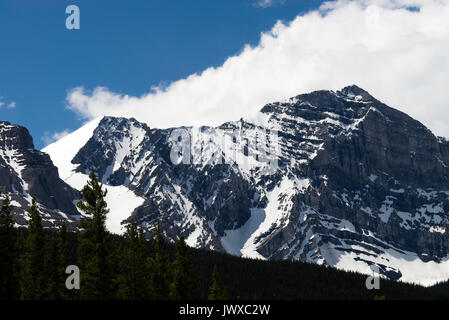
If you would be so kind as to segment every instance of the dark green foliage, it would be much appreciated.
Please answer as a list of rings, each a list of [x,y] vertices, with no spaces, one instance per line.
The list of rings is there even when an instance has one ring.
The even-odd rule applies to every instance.
[[[218,300],[218,299],[220,295],[220,289],[218,283],[217,277],[218,277],[217,267],[215,266],[213,267],[212,278],[212,282],[209,293],[208,298],[208,300]]]
[[[201,293],[210,292],[211,280],[211,271],[215,265],[219,267],[218,282],[225,285],[228,289],[228,297],[232,300],[251,300],[256,296],[258,300],[308,300],[312,299],[323,300],[373,300],[376,296],[385,296],[387,300],[428,299],[449,299],[449,294],[442,291],[411,284],[403,283],[397,281],[380,279],[380,290],[367,290],[365,286],[366,275],[353,272],[347,272],[328,267],[307,263],[281,260],[265,261],[242,258],[222,253],[197,249],[191,249],[190,254],[195,270],[199,277],[198,288]]]
[[[161,232],[159,221],[158,223],[154,241],[154,247],[155,253],[154,257],[149,258],[149,264],[152,271],[150,281],[153,292],[153,298],[157,300],[165,300],[169,298],[169,275],[170,269],[169,256],[166,249],[166,245],[165,240]]]
[[[10,204],[11,200],[7,191],[6,190],[2,196],[2,205],[0,211],[0,300],[13,300],[19,298],[19,291],[18,276],[16,272],[17,268],[17,256],[18,252],[16,244],[17,237],[17,233],[14,227],[14,221],[11,216],[12,208]]]
[[[45,242],[42,224],[42,219],[38,210],[36,201],[33,197],[31,207],[27,210],[29,219],[27,228],[28,234],[25,241],[24,252],[21,261],[22,266],[21,285],[21,295],[24,300],[40,300],[45,298],[46,288],[46,282],[44,268]]]
[[[229,295],[227,287],[225,286],[222,293],[221,298],[221,300],[227,300],[229,299]]]
[[[380,283],[380,290],[367,290],[365,286],[366,276],[358,273],[341,271],[333,268],[300,262],[280,261],[266,261],[247,259],[207,250],[189,248],[188,252],[193,268],[194,276],[197,280],[194,299],[207,299],[211,285],[211,272],[214,266],[218,266],[217,285],[227,287],[228,298],[232,300],[249,300],[253,299],[262,300],[270,299],[281,300],[311,299],[366,300],[373,300],[377,297],[383,297],[387,300],[408,299],[449,299],[449,292],[432,288],[425,288],[420,286],[382,279]],[[67,236],[72,248],[77,248],[79,233],[68,233]],[[176,257],[175,248],[172,244],[165,243],[165,253],[172,257]],[[122,245],[127,244],[124,237],[113,235],[111,240],[114,245],[118,243]],[[19,242],[22,234],[26,235],[26,230],[20,230],[18,240]],[[155,253],[150,251],[149,256],[154,260]],[[115,293],[119,290],[115,289],[114,295],[119,298],[126,299]],[[438,287],[449,287],[446,282]],[[50,234],[49,230],[44,233]]]
[[[173,279],[172,283],[170,285],[170,298],[176,300],[186,300],[194,298],[195,284],[194,275],[190,258],[188,252],[189,249],[182,235],[176,243],[176,248],[175,259],[172,265]]]
[[[109,211],[105,198],[107,191],[102,191],[102,186],[97,179],[94,172],[92,171],[86,186],[82,190],[82,199],[77,205],[89,218],[80,222],[79,226],[82,230],[79,235],[78,257],[81,271],[81,299],[112,299],[114,290],[115,280],[114,247],[109,233],[107,232],[105,224],[107,215]]]
[[[63,223],[59,230],[53,230],[47,240],[45,254],[45,276],[47,288],[45,298],[50,300],[72,299],[75,293],[66,289],[65,284],[66,275],[65,272],[67,266],[72,265],[71,248],[67,238],[67,232],[65,223]]]
[[[150,282],[150,276],[151,272],[148,261],[148,244],[141,228],[137,228],[137,227],[133,220],[127,227],[127,230],[124,236],[125,240],[125,243],[121,251],[119,285],[119,297],[123,299],[132,300],[140,300],[151,299],[152,293]]]
[[[175,245],[165,242],[159,223],[151,241],[147,241],[142,230],[132,223],[128,226],[125,236],[112,235],[106,231],[105,222],[108,211],[101,185],[92,173],[88,184],[83,190],[83,199],[78,206],[91,218],[80,223],[82,232],[68,234],[64,224],[57,233],[42,229],[42,223],[35,199],[28,211],[28,228],[19,232],[13,229],[10,217],[9,199],[3,198],[0,235],[5,239],[14,239],[11,252],[22,250],[20,268],[21,299],[160,299],[206,299],[219,300],[232,299],[250,300],[281,299],[285,300],[308,299],[387,299],[449,299],[449,293],[443,290],[381,279],[380,290],[367,290],[365,286],[366,275],[340,271],[333,268],[300,262],[282,261],[266,261],[245,259],[217,252],[188,248],[183,237]],[[81,265],[81,291],[65,289],[65,268],[71,264]],[[2,296],[10,299],[17,298],[13,281],[10,287],[3,287]],[[3,263],[6,259],[0,261],[1,268],[14,270],[14,258],[9,258],[10,264]],[[2,245],[1,257],[10,257],[7,250]],[[435,286],[447,290],[447,282]]]
[[[63,299],[73,299],[76,297],[77,291],[71,290],[67,290],[65,284],[65,280],[68,275],[64,272],[68,266],[73,264],[72,259],[72,252],[71,245],[69,241],[65,222],[63,223],[58,231],[56,240],[57,244],[56,244],[58,256],[57,259],[57,267],[58,281],[57,286],[58,294],[58,298]]]
[[[57,233],[54,229],[51,234],[46,243],[44,268],[46,283],[46,290],[45,299],[52,300],[57,300],[61,299],[59,289],[59,285],[62,281],[62,277],[58,269],[58,260],[57,237]]]
[[[221,292],[220,286],[218,282],[218,274],[217,267],[216,264],[213,268],[212,275],[212,283],[209,290],[208,300],[227,300],[228,298],[228,292],[226,286]]]

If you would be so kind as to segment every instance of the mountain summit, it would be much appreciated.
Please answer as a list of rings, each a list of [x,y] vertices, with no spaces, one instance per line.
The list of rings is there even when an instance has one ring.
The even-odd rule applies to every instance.
[[[243,119],[216,127],[189,127],[166,129],[151,128],[135,119],[105,117],[94,121],[43,150],[50,154],[64,181],[79,190],[90,169],[94,168],[102,181],[112,193],[110,207],[120,208],[109,215],[115,232],[120,232],[125,224],[133,220],[149,231],[160,221],[164,234],[174,241],[182,234],[190,246],[212,249],[252,258],[301,260],[371,274],[373,269],[390,278],[417,282],[427,285],[449,278],[448,248],[449,176],[449,143],[436,137],[421,123],[373,98],[368,92],[356,86],[349,86],[339,91],[318,91],[293,97],[285,101],[267,104],[261,109],[258,123]]]

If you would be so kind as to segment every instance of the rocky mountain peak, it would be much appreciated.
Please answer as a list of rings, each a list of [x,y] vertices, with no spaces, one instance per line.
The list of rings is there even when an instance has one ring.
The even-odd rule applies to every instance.
[[[336,92],[327,90],[316,91],[296,96],[284,101],[272,103],[265,106],[261,109],[261,113],[268,115],[277,114],[278,116],[283,114],[289,117],[301,118],[307,120],[322,120],[330,116],[341,117],[343,121],[354,119],[359,119],[368,113],[372,109],[379,105],[378,101],[372,97],[369,93],[356,86],[348,86]]]
[[[48,154],[34,149],[33,139],[26,128],[6,122],[0,122],[0,189],[5,189],[9,191],[13,200],[15,217],[18,224],[26,224],[25,211],[30,204],[32,196],[36,198],[41,210],[44,214],[44,222],[45,226],[57,225],[62,221],[66,221],[70,227],[74,227],[78,212],[74,205],[74,200],[79,199],[79,192],[75,190],[61,180],[58,174],[58,170],[53,164]]]
[[[449,260],[449,143],[433,135],[424,125],[402,112],[387,106],[359,87],[352,85],[337,91],[322,90],[299,95],[286,100],[265,105],[260,112],[262,120],[257,123],[246,120],[225,123],[219,127],[152,129],[134,119],[105,117],[93,132],[89,140],[70,161],[76,165],[75,172],[83,174],[93,167],[106,185],[130,188],[145,200],[136,205],[123,224],[133,220],[146,229],[151,231],[159,220],[165,235],[174,241],[182,233],[190,246],[206,248],[254,258],[302,260],[371,274],[373,266],[390,278],[431,284],[449,277]],[[169,138],[175,129],[185,130],[188,144],[186,162],[173,162],[170,157],[174,143]],[[273,140],[276,145],[274,154],[279,165],[274,171],[262,170]],[[269,132],[277,132],[279,139],[265,139]],[[253,146],[254,139],[264,141],[261,149]],[[240,136],[234,140],[226,137],[236,131]],[[423,268],[429,268],[424,276],[418,271]],[[57,153],[57,144],[51,149]]]
[[[0,145],[1,149],[34,149],[33,139],[26,128],[18,125],[13,125],[8,122],[0,121],[0,138],[1,136]]]
[[[355,85],[351,85],[345,87],[337,92],[337,95],[343,96],[349,99],[353,100],[357,102],[366,102],[366,103],[375,101],[376,99],[369,94],[368,92],[361,88]]]

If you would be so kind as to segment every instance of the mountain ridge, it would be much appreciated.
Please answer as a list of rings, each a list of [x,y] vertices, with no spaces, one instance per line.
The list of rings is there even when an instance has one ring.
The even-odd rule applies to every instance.
[[[449,278],[447,215],[449,208],[449,143],[444,139],[435,137],[424,125],[402,112],[387,106],[353,84],[336,92],[323,90],[299,95],[281,102],[269,103],[260,110],[257,121],[249,119],[227,122],[217,127],[187,127],[163,129],[151,128],[135,119],[105,117],[94,120],[76,132],[45,148],[58,168],[62,179],[74,188],[80,190],[90,169],[94,168],[100,179],[111,192],[110,208],[119,207],[111,216],[110,229],[120,233],[125,224],[133,220],[147,230],[152,230],[157,221],[161,221],[162,230],[167,238],[174,240],[182,234],[190,246],[226,252],[251,258],[300,260],[371,274],[374,267],[381,274],[390,278],[430,285]],[[184,139],[189,143],[176,149],[178,142]]]

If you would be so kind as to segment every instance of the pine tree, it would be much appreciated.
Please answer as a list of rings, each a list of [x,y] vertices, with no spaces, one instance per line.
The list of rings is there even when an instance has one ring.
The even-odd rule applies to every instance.
[[[13,300],[19,298],[19,289],[17,269],[17,256],[18,252],[16,244],[17,237],[17,233],[14,227],[14,221],[11,216],[12,209],[11,204],[11,200],[7,191],[5,190],[2,200],[2,205],[0,211],[0,288],[0,300]]]
[[[46,294],[46,299],[51,300],[57,300],[73,298],[73,291],[69,292],[65,286],[65,276],[66,278],[65,270],[67,266],[71,265],[71,249],[67,239],[66,225],[63,223],[58,231],[53,231],[47,242],[47,246],[45,252],[45,269],[47,289]]]
[[[65,283],[66,275],[65,271],[68,266],[72,264],[72,250],[69,242],[67,236],[67,230],[65,222],[63,222],[57,234],[57,250],[58,254],[57,265],[57,272],[59,276],[58,289],[58,297],[62,299],[74,299],[77,292],[75,289],[70,291],[66,288]]]
[[[228,288],[226,287],[225,286],[221,295],[220,300],[228,300],[229,298]]]
[[[227,300],[228,298],[228,290],[225,286],[222,292],[218,283],[218,273],[217,268],[218,267],[214,266],[212,274],[212,285],[210,286],[209,297],[208,295],[208,300]]]
[[[24,252],[22,256],[21,293],[23,299],[28,300],[40,300],[44,298],[46,290],[44,268],[44,249],[45,243],[41,217],[37,205],[35,198],[33,198],[31,207],[27,211],[29,217],[27,229],[28,233],[25,241]]]
[[[124,237],[126,242],[125,246],[122,250],[120,284],[120,297],[129,300],[142,300],[151,298],[150,275],[149,266],[147,262],[148,254],[147,248],[148,244],[142,229],[137,227],[133,220],[127,227],[127,230]]]
[[[176,244],[176,252],[175,259],[172,265],[173,277],[173,281],[170,285],[170,298],[176,300],[186,300],[194,298],[194,278],[193,274],[192,265],[189,258],[188,251],[188,247],[182,235]]]
[[[80,265],[81,277],[81,298],[86,299],[112,299],[114,295],[114,288],[115,278],[113,260],[113,249],[112,238],[106,229],[106,217],[109,211],[105,198],[108,190],[102,191],[102,185],[97,179],[92,169],[87,185],[82,190],[82,200],[77,203],[77,207],[90,217],[80,222],[79,226],[82,230],[79,234],[78,256]]]
[[[212,285],[210,286],[208,300],[219,300],[221,295],[220,288],[218,282],[218,273],[217,268],[218,267],[214,266],[212,274]]]
[[[168,255],[165,250],[166,250],[165,240],[162,234],[159,221],[156,230],[156,236],[154,242],[155,255],[154,259],[149,258],[149,262],[151,270],[152,270],[150,283],[153,290],[153,298],[157,300],[165,300],[169,298],[169,267],[170,269],[169,259]]]
[[[61,299],[60,295],[59,286],[62,278],[58,271],[58,257],[57,238],[57,234],[54,230],[48,238],[47,245],[45,251],[44,267],[46,282],[46,291],[45,298],[49,300],[57,300]]]

